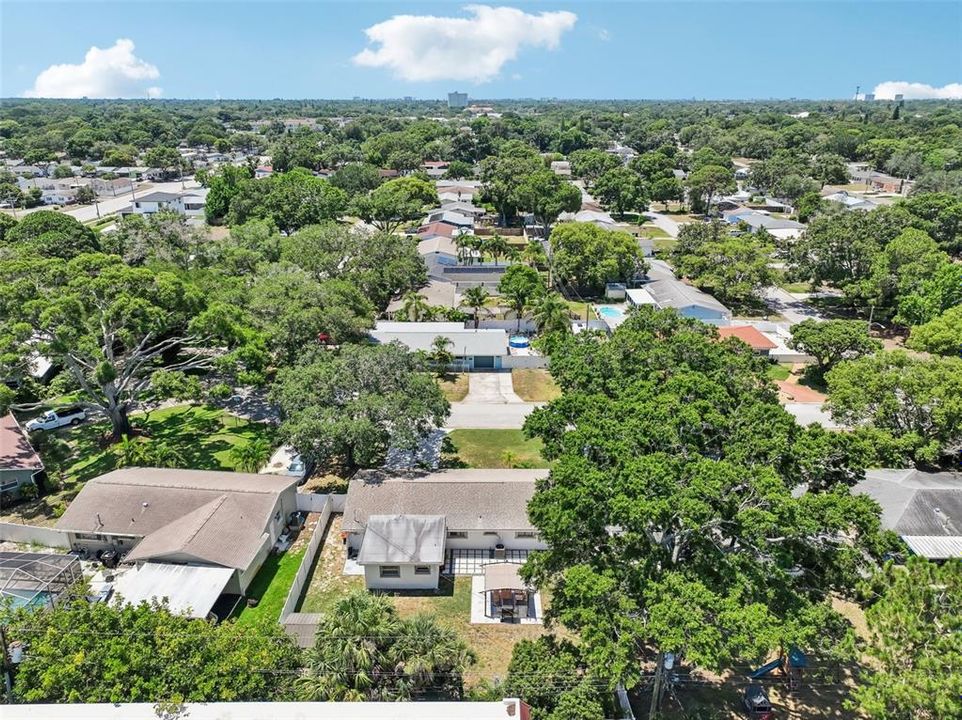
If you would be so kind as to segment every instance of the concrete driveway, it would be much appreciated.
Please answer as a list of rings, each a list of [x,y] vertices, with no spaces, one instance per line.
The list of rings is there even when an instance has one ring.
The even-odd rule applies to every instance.
[[[469,392],[462,403],[489,404],[518,403],[523,402],[513,389],[511,372],[476,372],[469,374]]]
[[[775,312],[785,317],[791,326],[810,318],[821,320],[825,320],[815,308],[782,288],[774,286],[769,286],[762,291],[763,298],[767,305]]]
[[[671,238],[677,238],[680,230],[680,224],[669,216],[659,213],[649,211],[642,214],[653,222],[653,224],[668,234]]]
[[[452,429],[521,429],[527,415],[543,403],[526,403],[514,392],[510,372],[480,372],[469,374],[469,392],[463,401],[451,403],[451,413],[445,426]]]

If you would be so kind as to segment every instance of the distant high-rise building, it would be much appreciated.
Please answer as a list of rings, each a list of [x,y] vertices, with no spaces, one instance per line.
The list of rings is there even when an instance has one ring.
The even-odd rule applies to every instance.
[[[904,95],[902,94],[895,94],[894,99],[897,102],[902,102],[904,99]]]
[[[864,96],[864,101],[869,102],[874,101],[875,99],[875,94],[873,93],[866,93]]]
[[[459,92],[450,92],[448,95],[448,105],[449,109],[461,109],[467,107],[468,103],[468,94]]]

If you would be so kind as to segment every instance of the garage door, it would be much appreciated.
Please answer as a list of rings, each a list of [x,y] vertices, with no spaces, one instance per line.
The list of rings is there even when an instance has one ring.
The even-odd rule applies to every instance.
[[[494,369],[495,365],[495,356],[474,356],[474,369]]]

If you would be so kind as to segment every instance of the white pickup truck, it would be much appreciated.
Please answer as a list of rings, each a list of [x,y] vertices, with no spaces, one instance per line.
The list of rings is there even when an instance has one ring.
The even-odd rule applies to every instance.
[[[26,423],[24,428],[29,432],[39,432],[52,430],[69,425],[76,425],[86,419],[86,413],[84,409],[80,407],[66,407],[46,412],[42,415]]]

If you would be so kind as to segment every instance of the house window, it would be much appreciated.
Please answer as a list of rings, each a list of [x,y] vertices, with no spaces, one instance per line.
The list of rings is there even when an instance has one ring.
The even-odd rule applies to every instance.
[[[400,578],[400,567],[396,565],[383,566],[379,566],[379,572],[380,578]]]
[[[536,532],[526,531],[515,532],[515,539],[533,539],[537,537]]]
[[[483,535],[488,536],[498,536],[499,534],[498,532],[492,531],[485,531],[484,530]]]
[[[468,535],[466,531],[448,531],[447,536],[450,539],[467,539]]]
[[[431,570],[429,566],[414,566],[414,575],[431,575]]]

